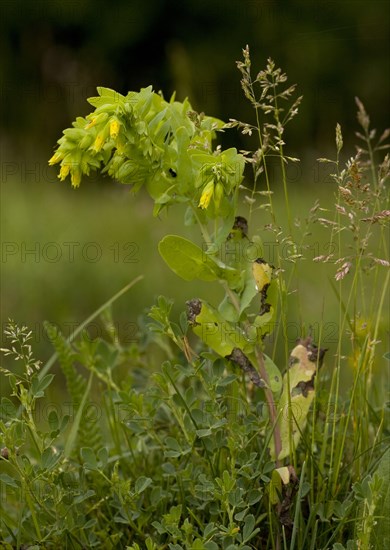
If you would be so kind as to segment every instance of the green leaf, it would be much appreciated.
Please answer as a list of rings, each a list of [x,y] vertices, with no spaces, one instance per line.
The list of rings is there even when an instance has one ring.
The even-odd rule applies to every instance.
[[[376,496],[375,521],[375,526],[370,533],[369,542],[371,548],[390,548],[390,523],[389,519],[390,515],[390,479],[389,475],[390,469],[390,450],[389,447],[382,457],[374,474],[380,481],[380,488]],[[362,505],[361,508],[362,514],[364,519],[363,511],[364,507]]]
[[[190,451],[190,449],[182,449],[182,448],[179,444],[175,438],[168,436],[165,441],[167,446],[170,450],[165,451],[165,453],[164,453],[166,457],[175,458],[179,457],[179,456],[188,454]]]
[[[106,466],[108,459],[108,451],[106,447],[101,447],[98,452],[97,455],[98,460],[102,465],[104,467]]]
[[[99,86],[98,85],[97,89],[99,96],[103,97],[104,96],[110,97],[112,99],[118,101],[119,97],[123,99],[125,97],[116,91],[110,88]]]
[[[223,377],[218,383],[217,389],[218,388],[219,389],[225,387],[229,385],[238,379],[238,377],[234,374]]]
[[[31,388],[33,397],[38,398],[43,397],[44,395],[44,391],[51,383],[54,378],[54,374],[47,374],[42,378],[37,377],[39,376],[35,376],[32,381],[32,386]]]
[[[5,473],[1,473],[3,474],[0,474],[0,481],[9,486],[11,486],[15,488],[18,488],[19,486],[19,482]]]
[[[311,343],[311,339],[307,338],[306,340],[302,340],[291,352],[289,360],[289,367],[283,378],[283,390],[277,407],[278,419],[282,448],[278,456],[275,453],[274,440],[272,439],[270,443],[271,458],[280,460],[289,455],[298,444],[306,425],[308,413],[315,394],[314,381],[317,370],[317,364],[321,362],[325,351],[318,349],[315,345]]]
[[[219,278],[227,282],[230,289],[235,290],[241,291],[243,284],[243,276],[242,272],[238,269],[229,266],[224,263],[217,258],[212,255],[208,250],[206,254],[213,262],[217,266]]]
[[[101,87],[97,87],[97,91],[99,96],[92,97],[87,100],[90,104],[97,108],[105,105],[118,104],[119,101],[125,99],[125,97],[119,93],[109,88]]]
[[[253,277],[249,277],[247,281],[246,282],[244,290],[241,296],[240,307],[240,314],[250,305],[253,299],[258,293],[256,286],[255,280]]]
[[[98,470],[97,460],[94,452],[92,448],[88,447],[82,447],[80,451],[81,456],[84,463],[84,467],[88,469],[94,470]]]
[[[211,258],[204,253],[200,247],[188,240],[180,236],[168,235],[161,240],[158,247],[160,254],[166,263],[171,269],[175,273],[186,281],[191,281],[195,279],[199,279],[205,281],[213,281],[218,279],[219,275],[219,268]]]
[[[95,495],[95,491],[91,489],[90,489],[86,491],[86,492],[79,495],[74,499],[74,504],[78,504],[90,498]]]
[[[246,507],[245,509],[239,512],[234,515],[234,519],[237,521],[243,521],[248,512],[248,510]]]
[[[264,361],[264,365],[268,375],[270,390],[275,394],[279,394],[282,388],[282,377],[281,373],[279,369],[272,360],[271,358],[264,354],[263,353]]]
[[[53,432],[57,430],[59,426],[59,421],[57,413],[55,410],[51,410],[48,416],[48,421],[51,431]]]
[[[69,415],[65,415],[61,420],[61,423],[59,427],[59,433],[61,433],[67,428],[70,418],[70,416]]]
[[[385,548],[390,546],[390,526],[388,518],[390,517],[390,481],[389,477],[390,465],[390,450],[389,448],[382,458],[376,471],[377,474],[384,480],[380,491],[381,495],[379,502],[380,502],[381,518],[377,518],[377,524],[373,533],[373,542],[379,544],[379,540],[383,544]]]
[[[255,517],[251,514],[247,516],[246,516],[244,525],[243,530],[243,542],[247,542],[257,534],[260,530],[259,528],[254,529],[255,525]]]
[[[5,397],[2,397],[1,401],[0,410],[0,416],[4,419],[12,419],[16,417],[17,415],[17,410],[11,400]]]
[[[218,311],[221,313],[222,317],[228,321],[234,323],[238,322],[239,318],[239,314],[234,306],[231,301],[229,296],[227,295],[226,295],[223,300],[218,307]]]
[[[93,373],[91,372],[86,390],[85,391],[75,417],[64,448],[64,456],[69,457],[71,453],[76,442],[79,429],[85,404],[90,391],[91,385],[92,385]]]
[[[281,467],[273,470],[268,490],[269,490],[269,494],[270,502],[274,505],[281,502],[282,497],[282,484],[287,485],[290,480],[290,473],[288,467]]]
[[[42,469],[49,470],[53,469],[56,464],[60,460],[62,453],[60,453],[52,447],[47,447],[42,454],[41,461],[41,463]]]
[[[215,352],[223,357],[230,355],[235,347],[244,350],[251,345],[245,337],[243,332],[237,324],[232,325],[225,320],[222,315],[205,301],[193,300],[187,303],[189,320],[192,325],[192,330],[201,340]]]
[[[251,489],[253,490],[249,491],[247,498],[248,505],[251,506],[259,502],[262,497],[262,493],[260,489]]]
[[[197,220],[193,209],[190,205],[186,210],[184,217],[184,225],[187,226],[197,225]]]
[[[196,430],[196,433],[199,438],[208,437],[212,435],[212,430],[209,428],[204,428],[206,429],[202,429]]]
[[[135,487],[135,491],[138,495],[139,494],[146,490],[147,487],[153,483],[152,479],[148,477],[142,476],[136,480]]]
[[[232,209],[227,216],[223,218],[222,223],[218,231],[217,237],[215,243],[218,250],[222,246],[226,246],[226,241],[229,235],[232,231],[232,228],[234,224],[235,218],[235,211],[236,210]]]
[[[235,485],[235,480],[230,475],[228,471],[224,469],[222,476],[222,478],[223,484],[221,485],[227,493],[233,490]]]
[[[168,436],[165,441],[167,446],[171,449],[178,451],[181,451],[181,448],[179,444],[175,438]]]

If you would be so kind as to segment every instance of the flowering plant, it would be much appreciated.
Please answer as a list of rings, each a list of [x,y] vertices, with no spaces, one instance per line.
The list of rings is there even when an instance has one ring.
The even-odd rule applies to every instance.
[[[248,237],[247,219],[237,215],[239,190],[243,181],[245,161],[254,166],[254,188],[248,201],[252,206],[258,177],[266,167],[266,152],[279,151],[282,166],[290,159],[283,154],[281,109],[277,101],[290,99],[295,87],[291,86],[272,97],[269,91],[285,84],[286,78],[270,59],[266,70],[259,73],[255,81],[251,80],[249,49],[244,51],[244,61],[237,64],[243,76],[241,83],[246,96],[256,109],[257,119],[259,107],[274,116],[276,124],[266,124],[264,137],[258,127],[261,147],[250,157],[248,152],[238,153],[234,147],[223,151],[220,146],[212,148],[217,132],[237,126],[247,135],[257,128],[234,120],[227,124],[218,119],[194,112],[188,100],[177,102],[174,95],[169,102],[149,87],[125,96],[107,88],[98,87],[98,96],[88,100],[96,109],[84,118],[78,117],[71,128],[64,131],[49,165],[60,163],[59,179],[63,180],[70,175],[73,187],[79,186],[82,175],[89,175],[92,170],[100,170],[137,191],[144,186],[154,201],[154,214],[175,203],[186,203],[185,223],[199,225],[204,241],[202,248],[193,242],[178,235],[166,235],[159,244],[159,252],[167,264],[177,275],[186,280],[218,281],[223,285],[225,296],[217,308],[200,299],[187,301],[187,319],[182,338],[177,338],[172,329],[166,332],[184,352],[189,362],[197,361],[186,343],[186,332],[189,325],[207,348],[240,368],[265,395],[274,436],[269,445],[269,454],[277,463],[290,454],[299,441],[314,394],[314,378],[324,353],[313,345],[310,338],[299,343],[292,353],[293,365],[284,378],[271,358],[264,353],[264,337],[273,331],[279,301],[283,299],[285,288],[280,269],[276,269],[260,256],[261,240],[259,236]],[[301,98],[297,98],[283,119],[284,125],[295,116]],[[152,307],[151,317],[161,324],[161,311]],[[301,408],[302,414],[293,421],[292,403]],[[261,91],[260,101],[255,98],[254,83],[260,84]],[[260,103],[265,99],[274,106]],[[209,233],[209,224],[212,220],[213,230]],[[260,308],[256,304],[260,294]]]
[[[238,188],[243,178],[244,158],[233,148],[223,152],[219,147],[212,149],[217,130],[223,130],[224,123],[218,119],[195,113],[188,100],[177,102],[174,96],[168,102],[150,86],[138,92],[130,92],[125,96],[103,86],[97,89],[99,95],[88,100],[96,109],[85,117],[78,117],[72,127],[64,131],[56,151],[49,161],[50,165],[60,163],[59,179],[64,180],[69,174],[74,188],[79,186],[83,175],[89,175],[91,171],[100,170],[124,184],[131,184],[136,192],[143,185],[155,202],[155,215],[165,206],[178,202],[184,202],[193,208],[197,207],[206,210],[209,217],[228,214],[233,211]]]

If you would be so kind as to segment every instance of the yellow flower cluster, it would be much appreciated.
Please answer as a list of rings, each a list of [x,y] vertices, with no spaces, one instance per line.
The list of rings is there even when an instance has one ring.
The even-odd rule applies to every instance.
[[[73,187],[79,187],[81,180],[81,171],[76,164],[73,167],[71,163],[67,162],[68,163],[62,163],[58,177],[63,182],[70,173],[71,177],[71,183]],[[57,151],[49,160],[49,165],[54,165],[64,160],[62,153]]]

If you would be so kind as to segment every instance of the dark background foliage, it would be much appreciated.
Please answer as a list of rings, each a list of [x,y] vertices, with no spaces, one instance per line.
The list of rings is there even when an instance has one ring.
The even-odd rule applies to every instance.
[[[101,0],[2,0],[1,49],[2,53],[1,114],[7,152],[19,155],[26,155],[25,143],[35,139],[31,155],[47,157],[60,133],[76,115],[90,111],[85,98],[94,94],[97,84],[112,87],[123,93],[151,84],[168,96],[176,89],[178,100],[188,96],[195,108],[222,118],[249,118],[250,114],[242,100],[238,74],[233,62],[241,57],[241,48],[248,43],[251,48],[254,70],[262,68],[269,56],[288,74],[290,83],[299,83],[299,93],[305,95],[299,122],[290,129],[290,139],[296,151],[309,146],[317,152],[330,143],[336,120],[344,127],[353,126],[355,114],[354,95],[360,96],[378,127],[388,114],[389,84],[389,3],[379,0],[312,1],[306,0],[189,0],[182,2],[158,0],[119,0],[112,2]]]

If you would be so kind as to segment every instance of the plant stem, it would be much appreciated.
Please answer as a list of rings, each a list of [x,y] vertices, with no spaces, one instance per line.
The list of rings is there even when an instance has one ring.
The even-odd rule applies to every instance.
[[[273,431],[273,436],[275,448],[275,453],[277,458],[282,448],[280,429],[277,418],[277,412],[272,392],[269,388],[269,381],[268,374],[265,367],[263,355],[258,346],[255,346],[255,354],[257,362],[258,370],[262,379],[264,380],[268,387],[264,389],[266,399]],[[238,299],[225,282],[224,287],[232,302],[238,313],[240,310],[240,305]],[[277,467],[281,466],[278,459],[276,462]]]
[[[211,244],[212,242],[211,238],[206,226],[203,225],[199,218],[197,210],[197,206],[196,208],[193,203],[191,203],[191,207],[202,234],[203,239],[206,244]]]
[[[282,134],[280,130],[281,124],[280,124],[278,104],[277,98],[276,87],[274,77],[273,79],[273,84],[274,100],[275,108],[274,115],[277,127],[278,136],[279,140],[278,148],[282,174],[283,185],[284,191],[285,201],[287,212],[288,225],[291,236],[292,236],[292,231],[291,214],[289,204],[288,192],[286,172],[285,167],[285,159],[283,149],[282,138]]]
[[[272,196],[269,177],[268,170],[265,153],[263,146],[263,141],[261,131],[261,126],[259,112],[259,108],[257,103],[253,103],[255,109],[257,130],[259,139],[260,149],[262,156],[262,160],[267,188],[269,200],[271,208],[271,215],[273,223],[276,223],[276,219],[272,200]],[[253,82],[250,77],[250,88],[254,99],[255,95],[253,86]],[[255,178],[254,185],[252,192],[252,200],[256,190],[256,186],[257,178]],[[249,223],[251,219],[252,209],[252,202],[250,206],[249,219]]]

